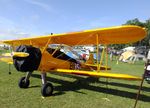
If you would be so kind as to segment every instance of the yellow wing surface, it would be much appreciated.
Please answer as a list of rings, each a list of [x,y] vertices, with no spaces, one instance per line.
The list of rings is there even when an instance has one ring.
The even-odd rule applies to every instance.
[[[9,64],[13,64],[13,59],[10,57],[0,57],[0,61],[5,62]]]
[[[96,77],[111,78],[118,79],[133,80],[140,80],[143,78],[130,75],[124,74],[113,73],[105,72],[101,72],[87,71],[75,70],[61,69],[55,69],[57,70],[53,70],[49,72],[57,72],[69,74],[74,74],[78,75],[91,76]]]
[[[98,42],[98,44],[119,44],[132,43],[138,41],[142,39],[146,36],[146,30],[138,26],[128,25],[129,26],[125,25],[127,26],[120,26],[105,28],[96,29],[90,30],[86,30],[78,32],[74,32],[59,34],[50,35],[37,37],[29,38],[20,39],[16,40],[9,40],[3,41],[4,43],[9,44],[15,46],[23,44],[28,45],[32,45],[36,46],[41,47],[45,46],[47,43],[52,44],[58,44],[75,45],[83,45],[92,44],[96,45],[97,43]],[[97,40],[98,38],[98,41]]]

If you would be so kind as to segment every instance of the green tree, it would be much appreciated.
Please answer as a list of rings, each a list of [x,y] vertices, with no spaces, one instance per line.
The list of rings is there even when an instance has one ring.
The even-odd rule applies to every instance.
[[[144,27],[146,29],[147,33],[147,34],[146,38],[142,40],[135,43],[125,44],[121,44],[121,45],[119,44],[115,45],[117,44],[111,45],[109,46],[113,47],[117,49],[121,49],[125,47],[133,45],[131,46],[145,46],[150,48],[150,19],[149,19],[144,22],[139,21],[139,19],[138,18],[134,18],[136,19],[129,20],[124,24],[121,25],[136,25],[142,27]]]
[[[140,22],[138,18],[136,18],[132,20],[128,20],[125,24],[122,25],[135,25],[143,27],[145,27],[145,23],[141,22]]]
[[[128,20],[125,24],[122,25],[135,25],[140,26],[145,28],[147,32],[148,33],[146,38],[142,40],[132,44],[134,46],[149,46],[150,40],[150,19],[149,19],[144,22],[140,22],[138,18],[136,18],[132,20]]]

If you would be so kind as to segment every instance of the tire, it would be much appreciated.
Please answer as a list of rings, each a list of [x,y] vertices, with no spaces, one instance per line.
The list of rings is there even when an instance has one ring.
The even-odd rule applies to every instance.
[[[23,78],[20,78],[18,85],[20,88],[28,88],[30,83],[30,80],[26,80],[25,82],[25,77],[21,77]]]
[[[41,92],[42,96],[47,97],[47,96],[51,96],[53,92],[53,85],[50,83],[45,83],[47,84],[43,84],[42,87]]]

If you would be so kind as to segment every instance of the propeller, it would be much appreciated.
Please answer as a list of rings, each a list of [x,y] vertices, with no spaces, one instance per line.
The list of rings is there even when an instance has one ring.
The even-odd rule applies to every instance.
[[[29,55],[29,53],[21,52],[14,52],[10,53],[5,53],[1,55],[4,57],[28,57]]]
[[[9,67],[9,74],[11,74],[11,64],[13,64],[13,57],[21,57],[22,58],[30,56],[29,55],[29,53],[21,52],[13,52],[9,53],[5,53],[0,56],[0,61],[2,61],[8,63]]]

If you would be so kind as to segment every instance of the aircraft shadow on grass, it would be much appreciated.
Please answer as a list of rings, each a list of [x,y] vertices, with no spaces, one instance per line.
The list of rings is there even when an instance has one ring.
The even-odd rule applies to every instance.
[[[66,81],[59,79],[54,78],[47,76],[47,81],[49,81],[53,83],[62,84],[59,86],[55,86],[54,91],[58,91],[58,92],[53,94],[54,96],[58,95],[62,95],[65,94],[66,91],[72,91],[83,94],[87,94],[79,91],[77,90],[84,89],[85,89],[98,92],[114,95],[128,98],[133,99],[135,99],[137,94],[137,92],[133,93],[134,92],[125,91],[121,90],[108,87],[105,87],[108,85],[123,87],[133,89],[138,90],[138,86],[134,85],[124,84],[116,82],[108,82],[96,80],[98,79],[96,77],[95,79],[90,77],[84,78],[79,76],[73,75],[56,74],[54,75],[59,75],[65,77],[75,78],[76,80],[74,82]],[[150,96],[144,95],[145,94],[140,94],[139,100],[143,101],[148,102],[150,101]],[[97,86],[91,85],[89,84],[93,82],[99,82],[103,84],[102,88],[101,86]],[[41,76],[37,74],[32,74],[32,77],[39,78],[41,78]],[[143,87],[142,91],[146,91],[149,92],[150,90],[149,88],[145,87]],[[104,86],[105,83],[106,86]]]

